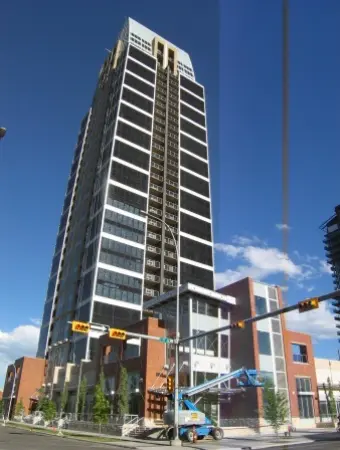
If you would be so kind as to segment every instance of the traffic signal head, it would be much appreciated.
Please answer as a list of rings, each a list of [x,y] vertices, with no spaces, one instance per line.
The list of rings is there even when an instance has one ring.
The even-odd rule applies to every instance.
[[[239,321],[237,322],[236,322],[232,324],[231,325],[231,329],[243,329],[245,328],[245,324],[244,321]]]
[[[169,392],[173,392],[174,390],[174,377],[170,375],[170,376],[167,377],[167,391]]]
[[[113,339],[126,340],[126,332],[125,330],[110,328],[109,333],[109,337]]]
[[[317,298],[313,298],[305,300],[301,302],[300,301],[298,308],[299,308],[299,312],[302,313],[310,310],[319,308],[319,299]]]
[[[76,321],[73,321],[72,324],[72,331],[75,332],[81,333],[88,334],[90,330],[90,324],[88,323]]]

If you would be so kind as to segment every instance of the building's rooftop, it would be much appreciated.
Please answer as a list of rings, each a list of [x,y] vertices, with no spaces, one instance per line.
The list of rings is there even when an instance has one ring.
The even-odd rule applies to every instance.
[[[222,294],[218,292],[195,285],[190,283],[185,284],[181,285],[179,290],[180,296],[187,294],[193,294],[209,299],[217,301],[221,303],[232,305],[236,305],[236,301],[235,297],[228,295]],[[155,297],[143,303],[145,308],[146,309],[150,309],[173,301],[176,300],[177,294],[177,289],[174,289],[157,297]]]

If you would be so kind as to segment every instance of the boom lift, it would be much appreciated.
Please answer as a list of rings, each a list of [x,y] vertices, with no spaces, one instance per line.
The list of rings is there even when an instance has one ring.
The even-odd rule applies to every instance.
[[[198,440],[210,435],[216,440],[221,440],[223,437],[223,430],[213,425],[212,420],[197,408],[196,404],[189,400],[190,397],[207,391],[213,392],[217,392],[223,389],[224,393],[231,394],[242,391],[247,387],[263,387],[263,383],[259,381],[257,371],[253,369],[249,370],[242,368],[235,371],[220,376],[196,386],[190,387],[180,388],[179,395],[179,434],[181,439],[191,442],[195,441],[195,432]],[[174,411],[173,407],[174,399],[173,391],[168,389],[150,389],[149,392],[158,395],[162,395],[168,398],[168,409],[164,413],[163,417],[164,423],[168,427],[167,432],[168,439],[171,440],[173,435]],[[232,380],[236,380],[238,389],[222,388],[218,388],[218,385],[225,383]]]

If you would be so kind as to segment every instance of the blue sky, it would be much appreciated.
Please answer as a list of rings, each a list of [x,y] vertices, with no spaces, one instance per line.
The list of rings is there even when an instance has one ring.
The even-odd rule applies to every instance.
[[[1,49],[0,94],[0,125],[8,127],[8,134],[0,145],[0,233],[2,240],[0,259],[0,277],[2,305],[0,320],[0,359],[2,363],[31,350],[30,338],[36,333],[33,322],[41,316],[54,244],[69,170],[80,121],[89,106],[101,63],[106,55],[105,49],[113,46],[125,17],[131,16],[190,53],[198,81],[205,85],[207,94],[215,241],[221,244],[216,254],[216,271],[221,282],[249,273],[269,282],[282,282],[281,233],[276,227],[281,221],[281,1],[226,0],[222,1],[174,0],[167,14],[162,13],[158,0],[100,1],[100,7],[90,0],[47,2],[39,0],[29,4],[23,0],[14,0],[3,7],[0,34]],[[290,160],[290,260],[285,267],[292,274],[286,300],[293,302],[308,295],[323,293],[332,289],[331,278],[323,264],[322,234],[318,228],[340,201],[337,180],[339,161],[340,64],[338,57],[340,5],[336,0],[311,1],[295,0],[291,5]],[[332,336],[334,325],[327,310],[322,309],[315,324],[316,335],[326,328],[325,337]],[[315,347],[318,356],[336,357],[336,341],[319,339]],[[298,321],[292,320],[304,332],[311,319]],[[178,8],[179,14],[171,13]]]

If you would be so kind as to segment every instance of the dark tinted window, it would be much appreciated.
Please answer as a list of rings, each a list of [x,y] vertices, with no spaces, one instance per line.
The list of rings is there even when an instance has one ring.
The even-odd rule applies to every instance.
[[[122,237],[122,238],[134,241],[140,243],[144,243],[145,229],[145,223],[139,220],[134,219],[130,217],[112,211],[106,210],[104,222],[103,231],[107,233]]]
[[[181,190],[180,196],[181,208],[188,210],[204,217],[209,218],[210,218],[210,204],[209,202],[192,195],[186,192],[182,191]]]
[[[201,144],[194,140],[182,134],[180,136],[180,146],[185,149],[205,159],[207,159],[207,149],[206,145]]]
[[[180,264],[181,278],[181,284],[188,283],[192,283],[205,288],[209,289],[213,289],[213,271],[206,270],[196,266],[190,264],[182,263]]]
[[[44,327],[42,327],[40,331],[39,342],[38,347],[37,356],[41,358],[44,358],[45,354],[45,350],[47,341],[48,333],[48,326]]]
[[[127,140],[148,150],[149,150],[150,146],[150,144],[151,136],[129,125],[119,121],[117,129],[117,135]]]
[[[201,179],[182,170],[181,171],[181,185],[186,188],[198,193],[206,197],[209,197],[209,183]]]
[[[207,222],[201,220],[184,213],[181,213],[181,221],[180,225],[181,227],[181,231],[198,237],[207,241],[211,241],[211,224]]]
[[[50,278],[47,291],[47,295],[46,298],[48,299],[53,297],[55,289],[57,277],[56,275],[52,278]]]
[[[94,274],[94,270],[93,270],[89,272],[83,277],[82,284],[82,288],[81,301],[83,301],[87,299],[92,296],[93,278]]]
[[[220,335],[221,341],[221,357],[224,358],[229,358],[229,336],[227,335],[222,334]]]
[[[50,302],[45,303],[44,310],[43,314],[42,325],[48,324],[49,323],[52,309],[53,301],[48,301]]]
[[[72,357],[74,363],[79,364],[82,358],[83,359],[84,359],[86,355],[87,337],[84,338],[74,343],[73,352],[73,359]]]
[[[200,86],[184,77],[181,76],[180,79],[181,86],[185,87],[184,88],[189,90],[195,94],[203,98],[204,95],[203,88]]]
[[[149,162],[150,156],[142,151],[130,146],[127,144],[117,140],[116,139],[114,149],[114,156],[115,156],[123,160],[140,167],[145,170],[149,170]]]
[[[190,122],[182,118],[181,117],[180,123],[181,131],[185,132],[198,139],[201,141],[206,142],[206,131],[196,126]]]
[[[59,264],[61,257],[61,252],[58,253],[58,254],[54,256],[52,263],[51,274],[55,274],[57,272],[59,265]]]
[[[147,202],[146,198],[139,195],[113,185],[109,186],[108,198],[107,202],[111,205],[116,207],[138,215],[141,215],[140,211],[146,211],[146,202]]]
[[[86,262],[85,269],[89,269],[94,263],[97,255],[98,243],[98,239],[97,239],[91,243],[87,248],[85,254]]]
[[[94,309],[93,314],[92,321],[96,323],[106,324],[118,328],[123,328],[140,320],[140,312],[126,308],[122,308],[120,307],[99,302],[94,302]]]
[[[155,69],[156,63],[155,59],[154,59],[138,49],[132,46],[130,46],[129,51],[130,56],[144,64],[153,69]]]
[[[60,221],[59,232],[63,230],[65,227],[67,222],[68,216],[68,212],[67,212],[63,214]]]
[[[126,72],[125,77],[125,84],[130,86],[131,87],[152,98],[154,97],[154,88],[148,84],[145,83],[141,80]]]
[[[107,264],[127,269],[136,272],[142,273],[143,269],[143,250],[135,247],[105,238],[103,238],[100,256],[100,261]]]
[[[197,112],[184,104],[181,104],[180,109],[182,115],[185,116],[195,122],[205,127],[205,117],[204,115]]]
[[[181,248],[180,246],[181,257],[195,261],[212,267],[213,258],[212,257],[212,246],[206,245],[201,243],[185,237],[181,237]]]
[[[182,167],[183,166],[190,170],[195,172],[203,176],[208,177],[208,164],[196,158],[191,156],[184,152],[181,152],[180,157]]]
[[[127,120],[137,125],[150,131],[151,131],[152,122],[152,118],[122,103],[121,102],[120,111],[120,117],[122,117]]]
[[[260,315],[265,314],[268,312],[267,309],[267,302],[266,298],[259,296],[255,296],[255,303],[256,311],[256,315]]]
[[[90,317],[90,312],[91,302],[87,302],[87,303],[79,308],[76,313],[76,320],[84,322],[88,322]]]
[[[181,89],[180,92],[180,96],[181,100],[182,100],[188,104],[201,111],[204,112],[204,102],[196,97]]]
[[[145,192],[147,191],[148,183],[148,176],[145,174],[124,165],[114,161],[112,165],[111,178],[116,181],[134,188],[135,189]]]
[[[65,230],[59,234],[57,238],[55,249],[55,254],[56,254],[61,250],[63,243],[65,234]]]
[[[152,113],[153,107],[153,105],[151,101],[147,99],[128,89],[124,88],[123,90],[122,99],[145,111],[149,113]]]
[[[135,62],[129,59],[127,65],[127,70],[134,73],[144,79],[152,83],[156,82],[155,81],[155,73]]]
[[[263,355],[271,355],[272,353],[270,339],[269,334],[268,332],[258,331],[258,337],[259,353]]]
[[[141,304],[142,280],[136,278],[99,268],[96,290],[96,294],[101,296],[110,298],[135,304]]]

